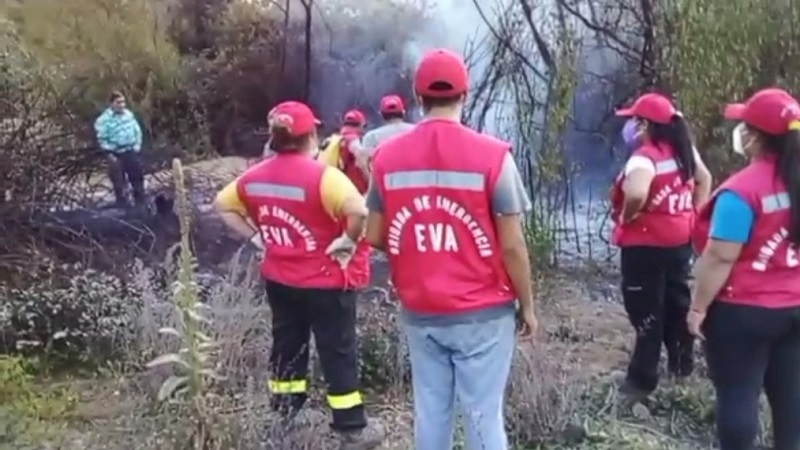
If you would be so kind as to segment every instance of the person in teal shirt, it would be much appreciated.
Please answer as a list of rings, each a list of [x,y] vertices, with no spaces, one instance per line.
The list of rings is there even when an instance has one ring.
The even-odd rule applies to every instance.
[[[95,121],[94,127],[98,144],[106,156],[108,164],[108,174],[112,183],[117,205],[125,206],[129,203],[125,194],[126,184],[130,183],[133,193],[134,200],[138,206],[145,202],[144,175],[139,156],[142,146],[142,133],[141,128],[134,114],[127,108],[125,95],[118,91],[113,91],[109,97],[109,105]]]

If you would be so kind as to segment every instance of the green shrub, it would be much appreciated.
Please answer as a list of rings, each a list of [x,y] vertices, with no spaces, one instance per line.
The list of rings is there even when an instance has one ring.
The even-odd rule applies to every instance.
[[[134,288],[112,275],[92,270],[84,270],[63,281],[44,278],[23,289],[0,286],[0,296],[5,307],[5,313],[0,327],[4,335],[4,350],[30,355],[38,355],[52,368],[88,363],[92,364],[120,356],[117,352],[134,328],[135,313],[139,296]]]
[[[60,427],[56,422],[66,416],[72,409],[76,401],[75,396],[67,389],[45,389],[34,384],[32,362],[22,358],[0,355],[0,443],[8,443],[18,450],[42,448],[40,444],[57,436]]]

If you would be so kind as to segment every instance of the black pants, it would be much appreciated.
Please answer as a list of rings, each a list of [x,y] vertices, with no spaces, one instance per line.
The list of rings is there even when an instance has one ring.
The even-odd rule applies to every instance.
[[[635,389],[648,393],[656,388],[659,376],[658,371],[662,345],[667,348],[669,372],[677,376],[688,376],[693,370],[693,338],[686,325],[686,318],[690,305],[690,289],[688,283],[692,250],[690,245],[670,248],[650,247],[622,247],[621,254],[622,286],[624,305],[630,321],[636,332],[635,347],[628,367],[627,382]]]
[[[367,424],[360,391],[356,328],[356,292],[331,289],[305,289],[288,286],[267,280],[266,289],[272,312],[273,345],[270,357],[272,376],[270,386],[273,393],[273,408],[285,414],[293,414],[303,406],[307,398],[307,380],[309,360],[309,340],[313,332],[323,372],[328,388],[328,403],[332,410],[333,420],[332,428],[345,431],[363,428]]]
[[[773,450],[800,450],[800,307],[787,309],[770,309],[719,302],[714,302],[709,310],[704,326],[706,354],[710,375],[716,391],[716,410],[717,430],[721,450],[753,450],[759,429],[759,398],[763,387],[771,408],[774,439]]]
[[[108,174],[112,184],[117,203],[128,203],[125,194],[126,181],[131,184],[134,200],[137,204],[143,203],[145,199],[144,182],[144,173],[140,162],[138,153],[131,151],[124,151],[124,152],[109,154]]]

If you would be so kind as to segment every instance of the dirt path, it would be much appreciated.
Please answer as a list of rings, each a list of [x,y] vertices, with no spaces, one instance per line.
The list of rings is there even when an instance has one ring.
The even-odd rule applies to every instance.
[[[543,301],[543,322],[548,338],[548,350],[555,354],[562,355],[564,359],[579,368],[583,376],[601,375],[620,368],[626,361],[631,337],[628,321],[623,309],[619,303],[593,300],[596,296],[590,284],[568,279],[566,275],[559,275],[549,295]]]

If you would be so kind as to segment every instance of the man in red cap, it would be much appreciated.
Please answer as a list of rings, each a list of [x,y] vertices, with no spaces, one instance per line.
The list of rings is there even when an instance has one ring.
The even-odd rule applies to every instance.
[[[405,121],[406,110],[402,99],[396,95],[387,95],[381,99],[380,108],[380,113],[384,121],[383,125],[366,133],[362,139],[363,151],[364,156],[368,158],[367,165],[374,154],[375,149],[383,142],[393,137],[409,131],[413,129],[414,125]]]
[[[361,111],[354,109],[346,112],[343,117],[342,125],[339,131],[328,138],[322,145],[323,149],[319,156],[319,160],[330,166],[337,167],[345,173],[362,193],[366,193],[368,185],[368,169],[365,163],[364,152],[361,139],[366,125],[366,117]]]
[[[371,187],[368,197],[367,241],[387,253],[393,282],[402,305],[401,321],[408,337],[415,408],[415,450],[451,450],[456,398],[463,409],[469,449],[508,450],[504,421],[503,400],[515,346],[515,308],[518,304],[522,336],[532,337],[538,327],[534,309],[530,262],[520,219],[531,207],[508,143],[472,130],[459,123],[469,84],[467,69],[461,56],[440,48],[425,55],[415,74],[415,88],[426,117],[414,129],[379,146],[373,160]]]
[[[246,239],[258,234],[267,252],[260,265],[272,314],[271,378],[269,382],[274,408],[285,415],[290,424],[303,423],[298,418],[307,399],[310,336],[313,332],[322,367],[328,387],[327,398],[333,417],[332,428],[340,435],[343,449],[360,450],[374,448],[383,440],[384,430],[378,422],[367,420],[359,384],[356,324],[356,294],[353,288],[366,286],[368,279],[359,268],[347,264],[362,236],[366,211],[363,197],[349,179],[338,170],[318,163],[311,157],[318,145],[316,128],[319,122],[308,106],[299,102],[284,102],[275,107],[268,115],[273,156],[252,167],[218,194],[214,204],[225,224]]]

